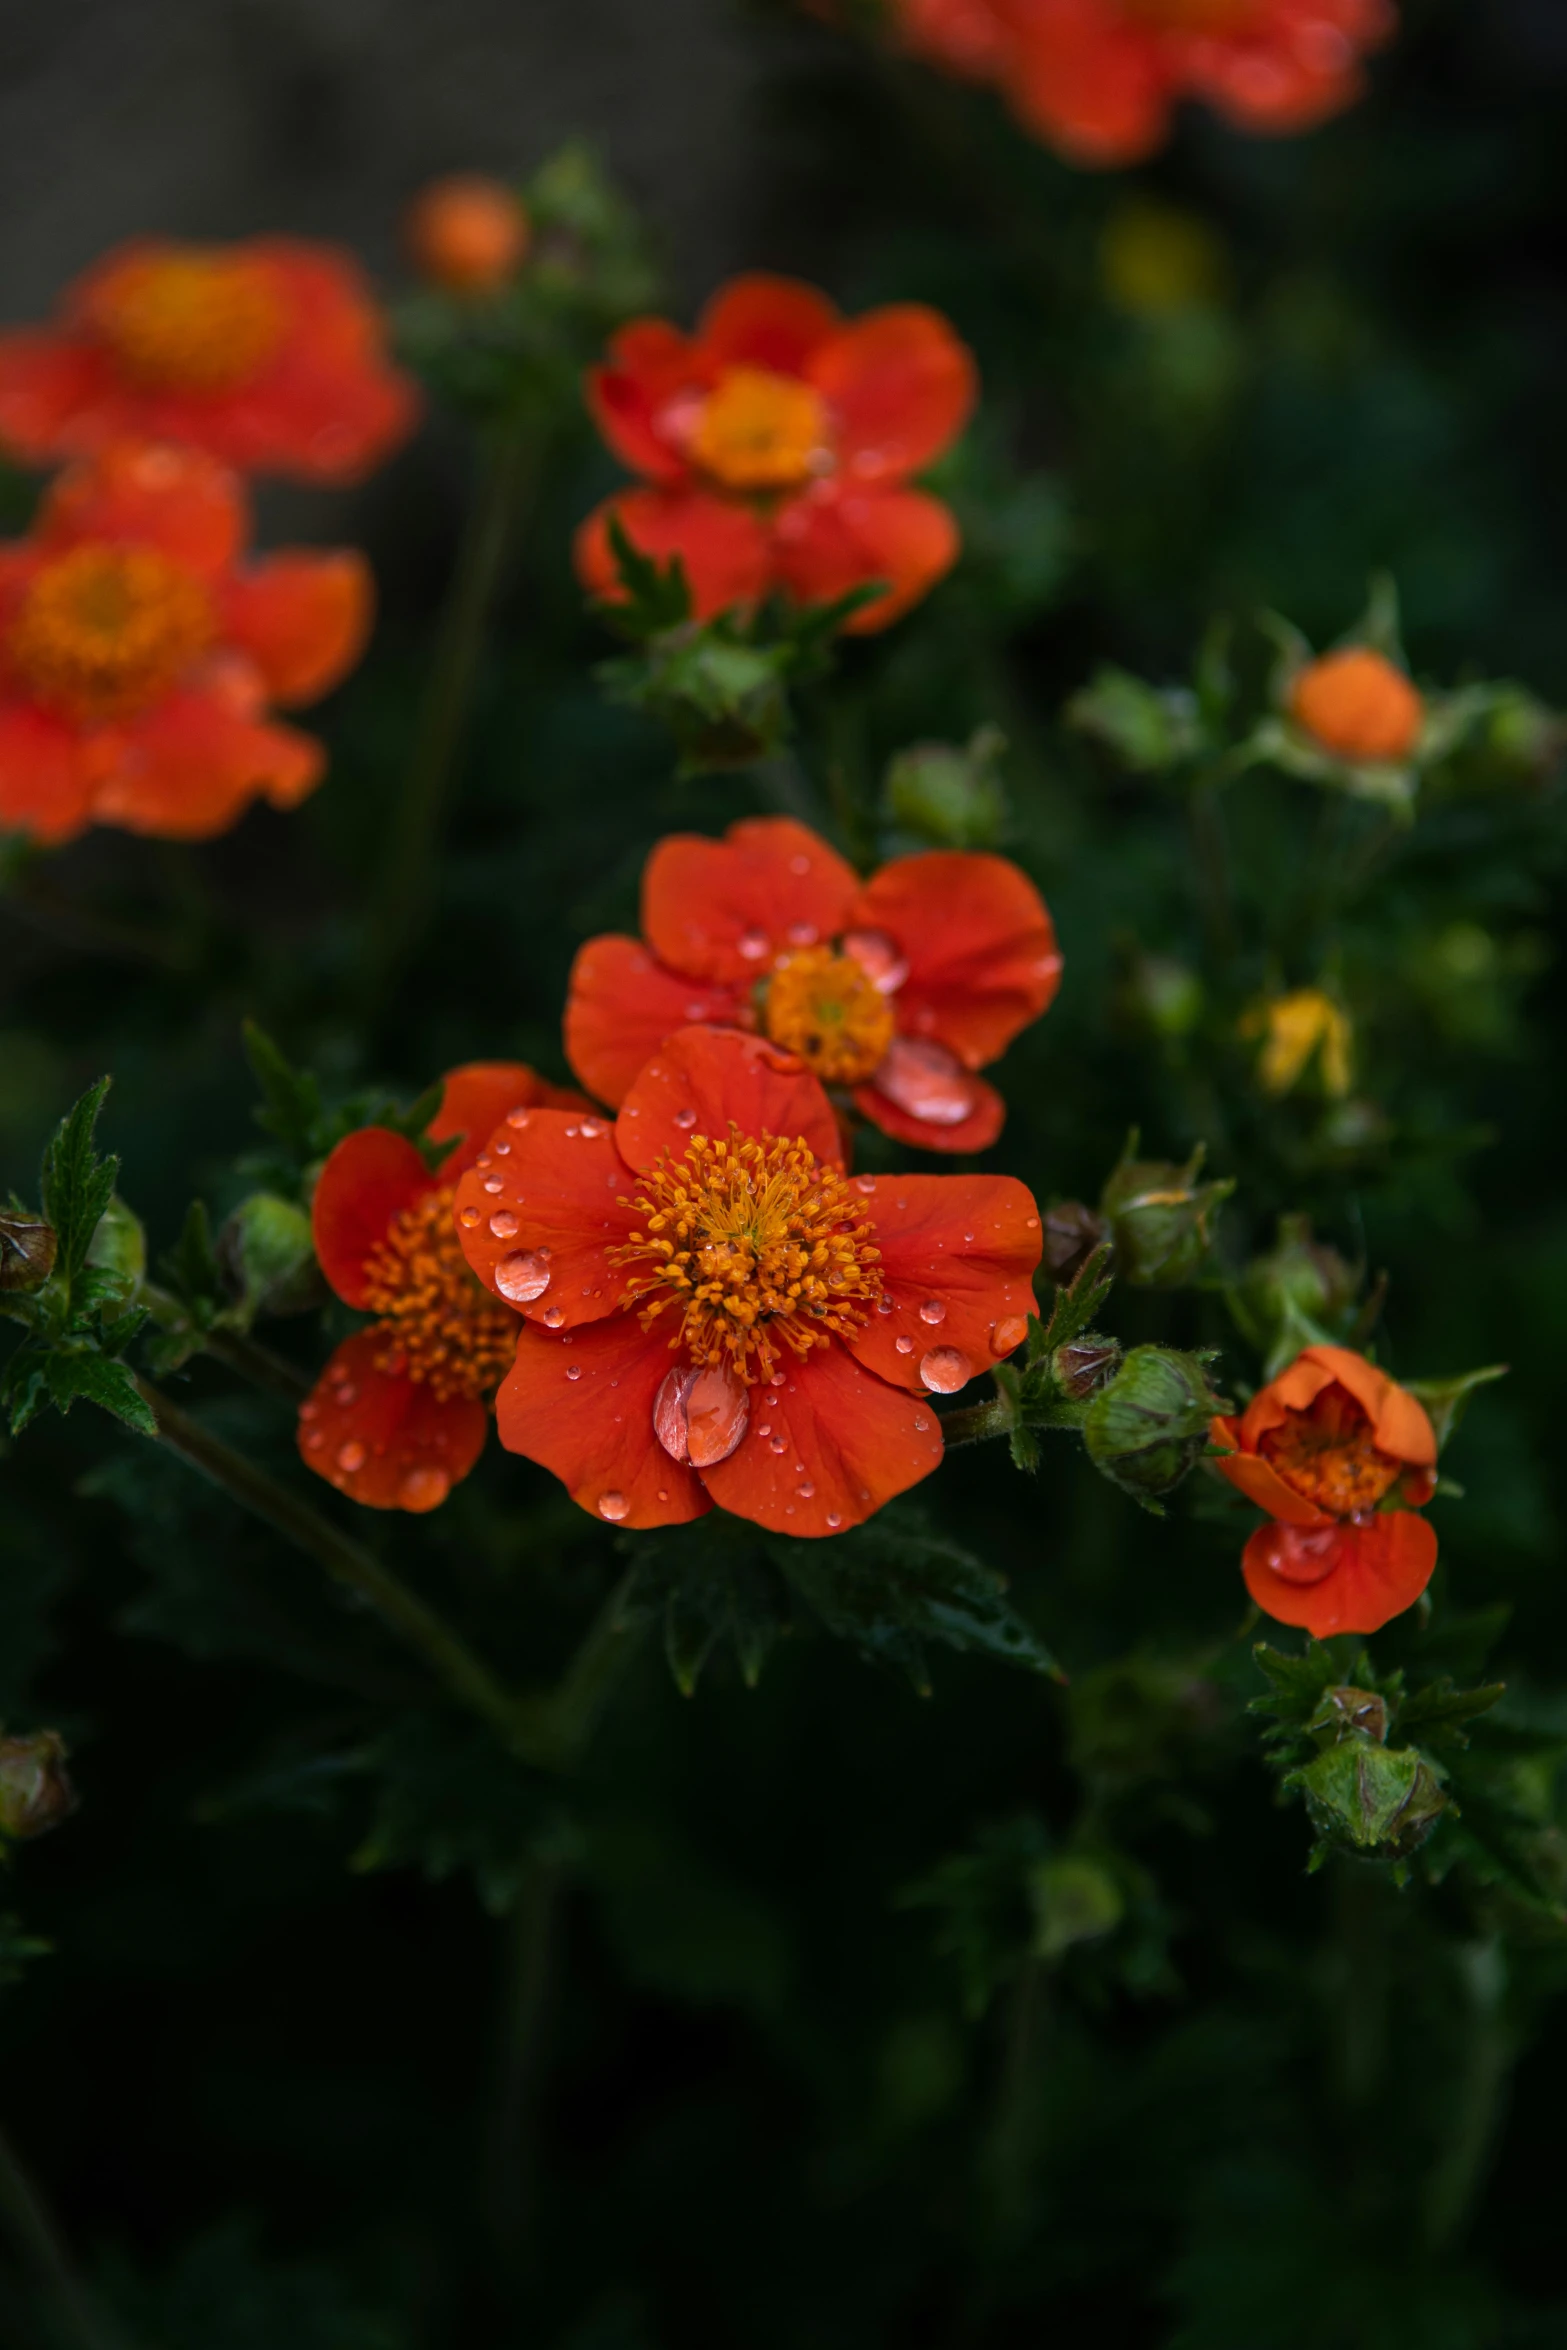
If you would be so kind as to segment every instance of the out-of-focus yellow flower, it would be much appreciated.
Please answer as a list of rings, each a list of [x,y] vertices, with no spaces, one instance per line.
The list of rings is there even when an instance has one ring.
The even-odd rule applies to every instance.
[[[1316,1055],[1323,1089],[1331,1098],[1340,1099],[1349,1092],[1353,1073],[1353,1030],[1347,1013],[1321,989],[1305,988],[1274,997],[1252,1008],[1241,1021],[1241,1035],[1262,1039],[1257,1068],[1259,1083],[1270,1094],[1282,1095],[1294,1088]]]
[[[1105,292],[1116,307],[1136,316],[1161,318],[1215,305],[1225,297],[1228,275],[1225,253],[1219,237],[1198,215],[1166,205],[1133,198],[1116,207],[1107,221],[1100,243],[1100,269]]]

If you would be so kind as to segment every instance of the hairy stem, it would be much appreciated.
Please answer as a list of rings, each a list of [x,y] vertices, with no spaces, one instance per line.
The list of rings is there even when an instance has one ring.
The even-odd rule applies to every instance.
[[[219,1329],[198,1333],[192,1328],[192,1336],[198,1338],[200,1350],[248,1380],[252,1384],[291,1403],[297,1403],[310,1393],[311,1381],[301,1370],[246,1333]],[[143,1283],[137,1301],[145,1306],[152,1319],[166,1330],[188,1324],[186,1312],[175,1297],[155,1284]]]
[[[1015,1424],[1014,1410],[1006,1398],[998,1395],[987,1401],[959,1409],[941,1416],[940,1423],[946,1448],[951,1449],[1010,1435]]]

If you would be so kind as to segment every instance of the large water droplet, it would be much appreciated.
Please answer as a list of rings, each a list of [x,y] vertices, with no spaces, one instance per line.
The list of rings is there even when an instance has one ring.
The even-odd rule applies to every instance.
[[[505,1240],[515,1237],[519,1229],[519,1219],[511,1210],[499,1210],[492,1214],[489,1221],[490,1232],[496,1239]]]
[[[336,1456],[337,1465],[345,1474],[354,1475],[363,1468],[368,1457],[365,1445],[357,1440],[350,1440],[340,1447]]]
[[[826,1523],[829,1530],[834,1531],[840,1530],[844,1522],[841,1512],[828,1512],[826,1518]]]
[[[932,1326],[939,1325],[946,1317],[947,1308],[944,1302],[937,1298],[929,1298],[918,1308],[920,1321]]]
[[[797,1489],[798,1498],[808,1501],[815,1497],[816,1488],[811,1482],[804,1482]]]
[[[566,1375],[567,1381],[574,1382],[580,1380],[582,1373],[582,1365],[573,1363],[567,1367]]]
[[[483,1186],[485,1193],[492,1196],[500,1194],[504,1188],[503,1179],[497,1176],[490,1176],[485,1179]]]
[[[550,1267],[538,1251],[518,1250],[501,1259],[495,1269],[495,1285],[500,1295],[510,1303],[521,1306],[534,1301],[548,1289],[551,1278]],[[493,1229],[499,1218],[492,1218]]]
[[[943,1127],[959,1125],[971,1114],[979,1097],[977,1085],[949,1050],[936,1043],[897,1035],[871,1082],[895,1105],[920,1122]]]
[[[874,929],[848,932],[841,941],[844,952],[860,965],[880,994],[895,993],[908,976],[908,963],[897,943],[889,934]]]
[[[691,1465],[699,1469],[716,1465],[732,1455],[746,1435],[750,1412],[749,1390],[723,1367],[711,1366],[698,1371],[684,1398],[688,1430],[688,1453]]]
[[[658,1441],[671,1458],[683,1464],[688,1458],[688,1427],[686,1411],[686,1394],[696,1374],[688,1368],[672,1367],[665,1376],[655,1396],[653,1408],[654,1431]]]
[[[677,1111],[673,1114],[673,1124],[683,1131],[690,1131],[697,1123],[698,1112],[694,1108],[689,1106]]]
[[[781,1455],[788,1449],[785,1438],[780,1435],[774,1435],[769,1441],[769,1450],[775,1455]]]
[[[630,1503],[624,1494],[615,1490],[604,1492],[600,1497],[597,1506],[599,1514],[609,1522],[616,1523],[623,1521],[630,1513]]]
[[[565,1322],[565,1310],[558,1305],[549,1307],[545,1312],[542,1318],[546,1326],[551,1329],[559,1329]]]
[[[450,1475],[435,1464],[411,1467],[401,1479],[398,1490],[399,1505],[405,1510],[420,1513],[437,1508],[447,1497],[451,1488]]]
[[[959,1348],[948,1346],[932,1349],[923,1356],[919,1367],[922,1380],[928,1389],[941,1394],[955,1393],[968,1383],[973,1374],[973,1367],[968,1356]]]
[[[525,1129],[530,1122],[531,1112],[525,1108],[515,1108],[507,1114],[507,1124],[516,1129]]]

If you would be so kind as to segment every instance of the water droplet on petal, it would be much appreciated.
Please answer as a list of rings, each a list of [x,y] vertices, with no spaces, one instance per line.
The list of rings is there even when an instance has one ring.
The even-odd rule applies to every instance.
[[[920,1375],[926,1387],[936,1393],[951,1394],[965,1386],[973,1375],[973,1366],[968,1356],[959,1348],[949,1346],[932,1349],[921,1358]]]
[[[667,1489],[656,1489],[656,1499],[660,1504],[667,1503],[669,1497]]]
[[[580,1380],[582,1373],[582,1368],[580,1364],[574,1363],[568,1366],[566,1373],[567,1380],[573,1382]]]
[[[815,945],[818,941],[820,934],[816,925],[802,922],[789,925],[786,934],[787,942],[798,948],[807,948]]]
[[[684,1398],[688,1427],[688,1458],[697,1469],[718,1465],[738,1448],[748,1429],[750,1413],[749,1390],[722,1366],[710,1366],[697,1372]]]
[[[868,1175],[861,1175],[854,1178],[854,1186],[861,1194],[869,1196],[874,1194],[877,1187],[875,1177]]]
[[[789,864],[789,870],[796,876],[803,877],[810,872],[810,857],[802,852],[790,857]]]
[[[515,1129],[525,1129],[530,1122],[531,1112],[524,1108],[516,1108],[508,1113],[506,1123]]]
[[[1031,1229],[1037,1229],[1039,1225],[1039,1220],[1036,1216],[1032,1216],[1026,1219],[1026,1228]]]
[[[305,1444],[309,1450],[320,1450],[324,1445],[326,1440],[323,1432],[319,1430],[313,1430],[305,1436]]]
[[[916,1414],[913,1424],[916,1432],[923,1433],[927,1432],[930,1426],[928,1418],[921,1414]]]
[[[514,1238],[519,1228],[519,1219],[511,1210],[499,1210],[492,1214],[489,1221],[490,1232],[497,1239],[504,1240]]]
[[[894,1304],[890,1295],[883,1293],[878,1297],[876,1309],[879,1315],[890,1316],[894,1310]]]
[[[501,1259],[495,1269],[494,1279],[498,1293],[510,1303],[521,1306],[534,1301],[548,1289],[551,1278],[550,1267],[538,1251],[518,1250]],[[491,1218],[491,1227],[494,1231],[502,1219],[498,1216]],[[516,1223],[512,1218],[510,1230],[515,1231]]]
[[[812,1483],[804,1482],[797,1489],[797,1494],[800,1499],[809,1501],[814,1498],[816,1489]]]
[[[546,1326],[552,1329],[558,1329],[565,1323],[565,1310],[557,1305],[548,1308],[542,1318]]]
[[[451,1486],[450,1475],[443,1469],[433,1464],[410,1468],[400,1482],[398,1490],[399,1505],[406,1510],[421,1513],[437,1508],[448,1496]]]
[[[493,1196],[501,1193],[504,1188],[503,1179],[497,1176],[490,1176],[485,1179],[483,1188],[486,1193]]]
[[[781,1456],[788,1448],[784,1437],[780,1435],[774,1435],[769,1441],[769,1450],[775,1455]]]
[[[658,1441],[671,1458],[683,1464],[688,1458],[688,1427],[686,1411],[686,1396],[695,1375],[691,1369],[676,1366],[670,1369],[659,1386],[653,1403],[653,1427]]]
[[[897,1035],[872,1080],[874,1087],[905,1113],[923,1123],[944,1127],[959,1125],[972,1113],[979,1097],[977,1085],[949,1050],[936,1043]]]
[[[458,1222],[465,1229],[475,1229],[481,1221],[481,1211],[471,1204],[463,1207],[459,1213]]]
[[[319,1416],[320,1405],[312,1399],[301,1403],[298,1416],[302,1420],[310,1420]]]
[[[1008,1354],[1025,1341],[1028,1335],[1028,1323],[1024,1316],[1009,1316],[999,1321],[993,1326],[990,1336],[990,1342],[993,1353],[998,1357]]]
[[[609,1522],[616,1523],[623,1521],[630,1513],[630,1503],[624,1494],[614,1489],[601,1495],[597,1505],[599,1514]]]
[[[911,1354],[914,1350],[914,1342],[912,1338],[906,1335],[900,1335],[895,1341],[895,1350],[901,1354]]]
[[[944,1301],[936,1298],[929,1298],[918,1308],[920,1320],[931,1326],[939,1325],[945,1318],[947,1309]]]
[[[829,1530],[834,1531],[840,1530],[844,1522],[841,1512],[828,1512],[826,1518],[826,1523]]]
[[[343,1381],[334,1389],[334,1400],[339,1406],[346,1407],[352,1406],[358,1399],[358,1389],[351,1381]]]
[[[591,1119],[584,1119],[578,1131],[583,1138],[596,1139],[606,1131],[605,1125],[601,1120]]]
[[[340,1447],[336,1456],[337,1465],[344,1473],[353,1475],[363,1468],[368,1457],[365,1445],[357,1440],[350,1440]]]
[[[769,949],[769,941],[765,933],[753,928],[742,933],[737,942],[737,951],[741,958],[749,962],[759,962],[767,956]]]
[[[683,1131],[690,1131],[697,1123],[697,1110],[689,1106],[677,1111],[673,1114],[673,1124]]]
[[[908,963],[896,941],[887,933],[873,929],[846,933],[841,943],[844,953],[858,963],[880,993],[887,995],[896,992],[908,975]]]

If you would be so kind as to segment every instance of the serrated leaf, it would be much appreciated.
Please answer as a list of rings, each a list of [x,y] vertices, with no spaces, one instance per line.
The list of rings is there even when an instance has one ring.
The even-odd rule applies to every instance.
[[[62,1121],[44,1152],[40,1182],[44,1218],[56,1232],[58,1247],[56,1274],[68,1287],[84,1265],[97,1228],[112,1199],[119,1163],[116,1158],[102,1156],[95,1147],[94,1130],[111,1082],[107,1075],[82,1095]]]
[[[1459,1689],[1446,1678],[1415,1692],[1397,1708],[1397,1727],[1400,1738],[1411,1739],[1424,1746],[1468,1745],[1464,1725],[1493,1708],[1506,1693],[1506,1685],[1499,1682],[1472,1689]]]
[[[663,564],[638,548],[613,510],[607,518],[607,538],[620,583],[625,592],[623,600],[601,600],[597,608],[608,622],[624,633],[642,639],[676,627],[690,619],[693,607],[685,566],[678,554]]]
[[[203,1200],[195,1199],[188,1206],[176,1245],[159,1259],[159,1269],[170,1282],[182,1302],[191,1307],[207,1306],[220,1307],[225,1301],[221,1271],[215,1250],[208,1208]]]
[[[1114,1282],[1112,1245],[1107,1241],[1095,1248],[1075,1274],[1070,1284],[1055,1289],[1049,1321],[1043,1325],[1030,1316],[1030,1364],[1086,1331],[1111,1292]]]
[[[255,1111],[256,1122],[301,1160],[313,1156],[323,1113],[319,1084],[311,1072],[296,1070],[258,1023],[248,1019],[242,1026],[246,1054],[263,1097],[262,1106]]]
[[[1475,1391],[1508,1375],[1509,1365],[1493,1364],[1449,1379],[1402,1382],[1407,1390],[1421,1402],[1432,1422],[1440,1453],[1456,1431]]]
[[[361,1872],[413,1865],[434,1883],[461,1872],[471,1872],[483,1905],[497,1916],[511,1908],[540,1850],[558,1830],[559,1817],[552,1786],[515,1759],[485,1728],[447,1714],[421,1713],[408,1716],[367,1750],[367,1760],[380,1782],[374,1821],[352,1864]]]
[[[61,1413],[68,1413],[74,1401],[85,1400],[108,1412],[143,1435],[156,1436],[157,1422],[126,1366],[99,1353],[60,1350],[49,1354],[44,1368],[50,1398]]]

